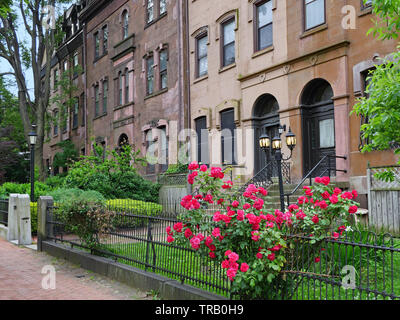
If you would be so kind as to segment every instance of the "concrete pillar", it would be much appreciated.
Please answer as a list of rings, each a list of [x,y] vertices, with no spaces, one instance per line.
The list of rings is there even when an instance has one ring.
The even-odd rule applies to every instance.
[[[42,241],[45,241],[47,238],[47,230],[46,226],[47,216],[47,209],[48,207],[52,207],[54,205],[53,198],[48,196],[43,196],[39,197],[37,208],[38,212],[38,236],[37,245],[38,251],[42,251]]]
[[[17,211],[18,221],[17,219],[18,227],[18,245],[32,245],[31,226],[31,222],[30,203],[30,199],[29,195],[18,195],[17,206]]]
[[[18,225],[17,220],[18,222],[17,210],[17,206],[18,194],[10,194],[9,197],[8,219],[8,224],[7,241],[11,241],[18,240]]]

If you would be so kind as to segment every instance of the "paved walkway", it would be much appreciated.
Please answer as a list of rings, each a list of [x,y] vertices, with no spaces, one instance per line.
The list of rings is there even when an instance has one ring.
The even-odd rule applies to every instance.
[[[0,300],[151,300],[153,297],[130,287],[107,278],[83,269],[64,260],[55,258],[45,253],[39,252],[23,247],[19,247],[4,240],[0,239]],[[55,281],[56,288],[47,290],[42,288],[42,282],[44,278],[49,276],[49,272],[42,274],[43,266],[54,266],[56,273]],[[45,284],[50,284],[50,281],[44,281]]]

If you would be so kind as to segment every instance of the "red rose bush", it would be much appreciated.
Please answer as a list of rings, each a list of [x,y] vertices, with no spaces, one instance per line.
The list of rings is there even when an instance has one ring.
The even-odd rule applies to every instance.
[[[197,195],[186,195],[180,203],[187,210],[179,218],[180,222],[167,228],[167,242],[191,247],[200,255],[207,256],[220,264],[231,284],[231,293],[233,298],[246,299],[267,299],[277,295],[281,296],[288,286],[293,285],[289,280],[286,271],[294,269],[294,248],[300,244],[317,247],[321,240],[327,237],[333,239],[339,238],[348,225],[349,217],[357,211],[357,203],[353,200],[357,195],[356,191],[350,192],[330,187],[330,177],[316,178],[313,186],[304,188],[304,195],[299,197],[296,204],[289,205],[286,212],[267,209],[268,190],[251,184],[239,196],[228,191],[235,186],[232,181],[226,179],[222,168],[201,166],[194,162],[189,165],[188,182],[196,186],[198,191]],[[320,250],[315,250],[315,256],[309,257],[313,263],[319,262]]]

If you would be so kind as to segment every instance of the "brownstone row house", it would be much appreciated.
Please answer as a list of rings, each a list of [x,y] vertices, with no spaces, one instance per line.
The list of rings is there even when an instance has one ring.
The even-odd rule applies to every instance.
[[[328,154],[347,157],[335,159],[336,169],[348,172],[337,172],[336,181],[347,181],[362,194],[359,198],[364,204],[367,191],[366,170],[368,161],[373,166],[394,164],[396,160],[392,150],[361,154],[360,148],[364,142],[360,138],[361,118],[349,115],[356,100],[364,94],[368,72],[384,57],[396,50],[396,41],[381,41],[365,34],[373,26],[370,1],[354,0],[230,0],[209,1],[194,0],[188,2],[189,10],[188,35],[189,39],[191,127],[198,132],[207,129],[211,135],[199,135],[192,140],[195,146],[192,150],[193,158],[212,164],[230,163],[234,165],[236,174],[249,178],[266,165],[272,155],[261,151],[258,141],[261,134],[266,133],[272,138],[276,136],[280,125],[286,126],[286,133],[290,128],[297,138],[297,145],[290,160],[292,181],[298,181],[314,167],[323,156]],[[288,148],[282,150],[288,156]]]
[[[86,155],[92,148],[93,140],[107,147],[116,148],[126,142],[134,145],[144,152],[156,148],[158,160],[167,160],[160,164],[148,166],[145,173],[150,177],[165,170],[169,164],[176,163],[179,144],[173,134],[185,128],[191,129],[190,159],[211,165],[233,164],[235,176],[242,176],[242,182],[253,176],[272,159],[272,152],[264,153],[257,142],[261,134],[266,133],[273,139],[281,125],[297,136],[297,145],[290,160],[292,181],[298,181],[326,155],[346,157],[333,159],[337,170],[336,181],[346,181],[361,194],[359,200],[365,204],[367,162],[373,166],[394,164],[396,160],[392,150],[361,153],[359,148],[366,142],[361,140],[360,127],[365,120],[349,113],[357,99],[365,94],[366,80],[369,71],[384,57],[396,50],[396,41],[380,41],[365,33],[373,26],[370,1],[349,0],[134,0],[97,1],[82,1],[67,12],[65,28],[71,31],[53,59],[55,77],[63,67],[65,58],[83,65],[83,73],[72,78],[81,88],[77,95],[80,104],[69,113],[67,128],[52,127],[50,144],[46,145],[49,165],[56,151],[55,142],[70,138]],[[289,154],[284,144],[283,153]]]
[[[116,149],[126,143],[133,145],[144,154],[151,149],[155,159],[150,159],[150,164],[142,171],[148,178],[154,179],[157,174],[166,170],[169,163],[176,163],[178,148],[175,137],[185,124],[186,110],[185,105],[183,52],[185,43],[182,34],[184,19],[183,0],[116,0],[110,1],[101,0],[79,1],[65,12],[63,26],[66,37],[52,60],[54,96],[57,92],[56,84],[63,71],[79,63],[82,72],[77,73],[71,72],[71,80],[78,89],[74,93],[77,105],[68,109],[63,119],[56,105],[52,106],[51,114],[56,120],[49,132],[49,141],[45,147],[46,162],[52,173],[57,174],[61,169],[51,167],[55,154],[61,150],[56,143],[67,140],[72,141],[82,154],[89,154],[93,149],[94,143],[110,149]],[[68,121],[61,121],[66,117]]]

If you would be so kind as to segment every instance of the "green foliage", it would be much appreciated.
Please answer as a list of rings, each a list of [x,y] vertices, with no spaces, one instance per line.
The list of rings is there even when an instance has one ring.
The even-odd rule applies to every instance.
[[[66,188],[60,188],[53,191],[49,192],[49,196],[53,197],[55,203],[77,199],[85,199],[89,201],[105,201],[105,199],[102,194],[96,191],[91,190],[85,191],[80,189],[74,188],[64,189]]]
[[[60,222],[65,224],[66,231],[74,234],[78,236],[83,245],[91,249],[95,249],[100,247],[100,240],[103,234],[107,232],[112,227],[113,213],[107,210],[104,201],[96,201],[87,199],[83,197],[77,197],[72,199],[62,201],[58,203],[58,209],[54,211],[57,218]]]
[[[38,220],[37,203],[38,202],[32,202],[30,203],[31,221],[31,230],[32,234],[37,234]]]
[[[54,157],[53,164],[54,167],[59,167],[61,168],[68,167],[75,161],[79,158],[79,153],[74,144],[69,140],[65,140],[65,141],[60,142],[56,145],[59,147],[63,150],[62,152],[58,152]]]
[[[30,190],[31,186],[30,183],[21,184],[9,182],[7,182],[0,186],[0,196],[3,197],[8,197],[10,193],[11,195],[12,193],[19,194],[26,194],[30,195]],[[39,197],[48,195],[51,190],[51,188],[47,185],[45,183],[36,181],[35,184],[35,194],[34,201],[36,202]]]
[[[400,0],[372,0],[372,4],[373,12],[377,17],[374,21],[374,27],[369,30],[368,34],[372,33],[375,36],[382,40],[392,39],[396,39],[399,37],[400,23]]]
[[[175,174],[186,173],[188,172],[187,165],[188,164],[177,163],[179,164],[171,164],[167,167],[169,168],[162,174],[168,175],[166,174]]]
[[[60,175],[55,175],[57,176],[52,176],[48,177],[45,181],[45,184],[48,185],[51,190],[55,190],[61,187],[62,187],[63,184],[65,179],[64,177]]]
[[[127,212],[131,214],[140,215],[153,216],[157,216],[161,214],[163,209],[162,205],[154,203],[137,200],[127,199],[113,199],[106,202],[109,209],[114,211],[121,212]]]
[[[116,214],[113,220],[113,226],[120,228],[132,228],[142,226],[146,226],[150,220],[145,217],[150,216],[158,216],[162,214],[163,208],[161,205],[154,203],[135,200],[129,199],[113,199],[106,202],[108,209]],[[126,217],[126,215],[135,215],[135,218]]]
[[[368,119],[368,123],[361,126],[362,137],[368,142],[361,151],[368,152],[375,150],[380,150],[393,149],[396,154],[400,154],[400,73],[399,65],[400,54],[398,45],[397,51],[393,53],[390,58],[383,59],[381,64],[376,66],[375,70],[371,72],[368,78],[369,83],[366,90],[369,96],[361,98],[353,108],[352,113],[363,116]],[[400,25],[400,0],[372,0],[373,11],[378,18],[375,22],[375,26],[367,32],[372,34],[382,40],[397,39],[399,35]],[[394,175],[392,171],[388,171],[376,174],[376,177],[385,181],[394,181]]]
[[[78,188],[84,190],[94,190],[100,192],[106,199],[122,199],[127,198],[152,202],[158,202],[159,185],[153,183],[141,177],[133,165],[138,164],[142,164],[143,160],[138,157],[139,151],[135,152],[130,146],[124,146],[120,152],[112,151],[107,150],[104,160],[102,154],[81,157],[81,159],[73,164],[70,168],[64,182],[64,186],[68,188]]]

